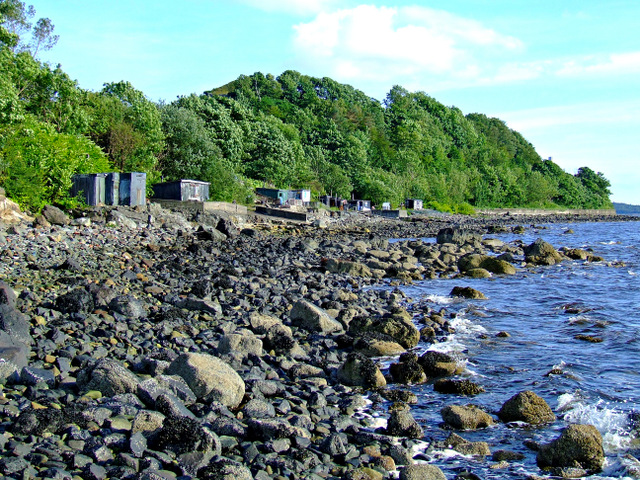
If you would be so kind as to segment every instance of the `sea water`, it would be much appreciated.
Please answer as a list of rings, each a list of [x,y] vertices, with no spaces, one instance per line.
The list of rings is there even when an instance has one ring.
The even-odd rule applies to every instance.
[[[602,434],[606,459],[604,471],[595,478],[638,478],[639,464],[630,455],[640,455],[640,243],[640,222],[600,223],[552,224],[529,228],[524,235],[485,235],[507,242],[531,243],[539,237],[555,246],[586,249],[603,258],[603,262],[565,261],[558,265],[521,269],[516,275],[477,279],[462,278],[427,280],[402,288],[410,307],[416,310],[445,309],[456,332],[434,344],[420,343],[418,353],[429,349],[453,353],[465,367],[463,377],[482,385],[487,392],[474,397],[437,394],[429,384],[408,386],[419,398],[411,410],[424,428],[426,442],[444,440],[451,432],[441,427],[440,409],[447,405],[472,403],[495,415],[505,401],[521,391],[531,390],[546,400],[559,418],[554,424],[541,427],[505,425],[499,422],[485,430],[458,432],[469,441],[487,441],[492,451],[509,450],[523,454],[526,458],[499,469],[490,458],[480,460],[428,448],[420,457],[439,466],[449,478],[462,471],[471,471],[485,478],[506,479],[541,473],[536,466],[535,452],[524,446],[525,439],[544,444],[554,439],[570,423],[593,424]],[[454,299],[448,294],[454,286],[469,286],[485,294],[489,300]],[[500,332],[508,332],[508,337],[496,336]]]

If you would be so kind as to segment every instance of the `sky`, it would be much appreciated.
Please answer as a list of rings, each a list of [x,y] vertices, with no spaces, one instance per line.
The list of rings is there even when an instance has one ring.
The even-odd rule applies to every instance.
[[[170,102],[183,95],[198,94],[256,72],[277,76],[288,69],[307,75],[330,78],[349,85],[382,102],[395,84],[411,91],[423,91],[444,104],[460,108],[465,114],[478,112],[501,119],[531,142],[543,158],[550,158],[572,175],[583,165],[603,174],[611,183],[612,201],[640,205],[640,114],[640,3],[636,0],[494,0],[401,1],[331,0],[184,0],[180,2],[161,0],[82,0],[26,0],[36,8],[36,18],[50,17],[60,38],[54,49],[39,54],[39,59],[61,67],[84,89],[99,91],[105,83],[126,80],[152,100]]]

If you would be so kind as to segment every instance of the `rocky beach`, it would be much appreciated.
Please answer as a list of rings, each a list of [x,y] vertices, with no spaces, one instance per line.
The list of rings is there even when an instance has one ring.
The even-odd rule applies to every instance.
[[[595,262],[604,260],[588,250],[551,245],[541,239],[529,244],[488,239],[486,234],[523,231],[535,223],[611,220],[588,217],[479,217],[416,215],[402,221],[361,214],[319,218],[307,224],[272,220],[264,217],[176,213],[152,204],[142,208],[101,208],[65,213],[47,206],[40,217],[7,225],[0,232],[0,470],[4,478],[83,479],[374,479],[445,479],[443,471],[429,463],[429,449],[444,448],[501,465],[520,459],[517,454],[483,442],[466,441],[465,431],[488,427],[497,422],[534,425],[556,421],[553,410],[534,392],[524,390],[489,412],[470,404],[483,387],[459,375],[463,367],[459,359],[437,351],[417,352],[418,342],[436,343],[452,331],[447,310],[409,303],[398,286],[429,278],[484,278],[513,275],[518,270],[554,265],[568,259]],[[531,444],[541,473],[580,477],[601,470],[604,457],[600,435],[592,425],[572,425],[550,444]],[[466,397],[442,409],[443,427],[452,431],[443,445],[429,444],[423,426],[411,413],[417,398],[406,385],[431,382],[436,393]],[[453,287],[453,295],[482,298],[479,290]],[[455,478],[479,478],[473,471],[460,471]],[[384,426],[369,414],[372,410],[383,412]]]

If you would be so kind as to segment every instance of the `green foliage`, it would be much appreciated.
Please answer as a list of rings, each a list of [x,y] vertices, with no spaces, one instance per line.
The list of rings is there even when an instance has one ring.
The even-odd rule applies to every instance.
[[[28,116],[24,122],[3,128],[0,132],[0,182],[10,197],[32,211],[38,211],[47,203],[65,204],[70,201],[69,193],[72,183],[72,175],[79,173],[88,173],[109,171],[111,167],[104,153],[87,138],[82,136],[57,133],[53,127]]]
[[[164,148],[164,135],[158,106],[146,98],[143,93],[136,89],[128,82],[106,83],[101,93],[89,95],[87,101],[87,108],[91,120],[88,132],[93,141],[106,152],[117,170],[124,172],[146,172],[151,183],[160,177],[156,166],[158,157]]]

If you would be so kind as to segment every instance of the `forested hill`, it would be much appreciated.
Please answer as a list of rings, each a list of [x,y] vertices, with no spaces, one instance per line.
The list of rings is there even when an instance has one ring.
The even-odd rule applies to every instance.
[[[503,121],[480,114],[465,115],[456,107],[447,107],[423,92],[410,92],[399,86],[393,87],[382,103],[348,85],[340,84],[331,79],[309,77],[294,71],[287,71],[277,77],[257,73],[251,76],[241,76],[233,82],[205,93],[197,102],[222,105],[230,112],[230,118],[241,123],[246,120],[236,110],[247,111],[258,130],[256,152],[244,163],[246,175],[281,186],[314,186],[316,190],[346,196],[353,192],[357,197],[370,199],[379,204],[384,201],[398,203],[407,198],[419,198],[442,205],[458,206],[466,203],[484,207],[550,207],[595,208],[610,207],[608,181],[587,167],[581,168],[575,176],[565,172],[552,161],[541,159],[532,145],[518,133],[508,128]],[[191,98],[177,102],[186,107],[197,99]]]
[[[68,195],[72,174],[111,171],[144,171],[150,183],[186,178],[211,182],[211,199],[249,203],[256,186],[309,187],[313,193],[370,199],[375,205],[390,201],[395,207],[407,198],[420,198],[435,208],[470,212],[472,207],[545,207],[596,208],[611,207],[607,179],[585,166],[572,176],[550,160],[542,160],[530,143],[498,119],[479,114],[464,115],[458,108],[445,106],[427,94],[394,86],[382,101],[370,98],[359,90],[327,78],[315,78],[289,70],[276,77],[259,73],[238,77],[235,81],[199,95],[186,95],[169,104],[153,102],[127,81],[105,84],[101,92],[85,91],[62,70],[37,61],[37,49],[54,46],[53,26],[48,18],[39,20],[33,29],[26,20],[23,2],[0,2],[0,183],[9,196],[35,212],[47,203],[74,204]]]

